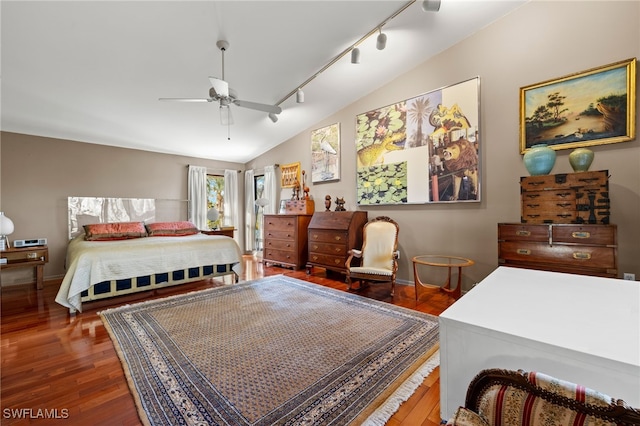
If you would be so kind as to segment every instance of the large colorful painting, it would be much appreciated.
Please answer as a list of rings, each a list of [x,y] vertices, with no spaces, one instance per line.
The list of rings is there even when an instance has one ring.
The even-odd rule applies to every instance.
[[[534,145],[543,143],[556,150],[629,141],[635,139],[635,128],[636,58],[631,59],[525,87],[520,89],[520,149],[521,153]]]
[[[327,182],[340,180],[340,129],[339,122],[313,131],[311,133],[312,173],[312,182],[315,183]]]
[[[370,205],[472,201],[480,201],[480,190],[481,186],[479,164],[481,142],[479,135],[479,78],[474,78],[463,82],[417,96],[413,98],[361,114],[356,117],[357,205]]]

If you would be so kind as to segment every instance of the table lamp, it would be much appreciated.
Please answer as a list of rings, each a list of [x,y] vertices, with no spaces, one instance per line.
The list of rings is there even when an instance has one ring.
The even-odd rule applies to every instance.
[[[0,250],[4,250],[10,247],[9,242],[7,236],[14,232],[14,225],[11,219],[5,216],[4,212],[0,212]]]
[[[214,206],[207,211],[207,219],[212,222],[215,223],[219,218],[219,213],[218,211]],[[213,229],[215,229],[218,227],[215,224]]]

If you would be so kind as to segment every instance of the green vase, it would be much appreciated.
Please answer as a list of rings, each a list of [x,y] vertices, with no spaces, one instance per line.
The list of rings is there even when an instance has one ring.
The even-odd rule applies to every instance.
[[[523,161],[526,168],[530,175],[534,176],[539,175],[544,175],[549,174],[555,164],[556,156],[556,152],[545,144],[537,144],[526,150],[523,157]]]
[[[594,152],[589,149],[585,148],[577,148],[569,154],[569,161],[571,166],[575,172],[587,172],[592,163],[594,158]]]

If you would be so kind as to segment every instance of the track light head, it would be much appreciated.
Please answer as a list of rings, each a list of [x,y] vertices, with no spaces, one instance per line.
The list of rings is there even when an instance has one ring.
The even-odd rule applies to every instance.
[[[278,120],[278,116],[274,113],[269,113],[268,116],[270,120],[274,123],[276,123]]]
[[[299,103],[304,103],[304,93],[299,87],[296,93],[296,102]]]
[[[356,47],[352,49],[351,54],[351,63],[354,64],[359,64],[360,62],[360,52],[359,48]]]
[[[378,50],[382,50],[386,47],[387,37],[385,33],[380,32],[380,33],[377,37],[376,47]]]
[[[422,8],[424,12],[438,12],[440,8],[441,4],[441,0],[423,0],[422,4]]]

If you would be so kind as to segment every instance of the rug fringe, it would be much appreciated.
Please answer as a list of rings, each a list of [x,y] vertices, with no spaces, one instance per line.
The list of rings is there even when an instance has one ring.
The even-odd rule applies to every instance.
[[[408,400],[425,379],[435,368],[439,366],[439,349],[408,379],[379,407],[366,419],[362,426],[384,426],[387,422],[399,408],[401,404]]]

